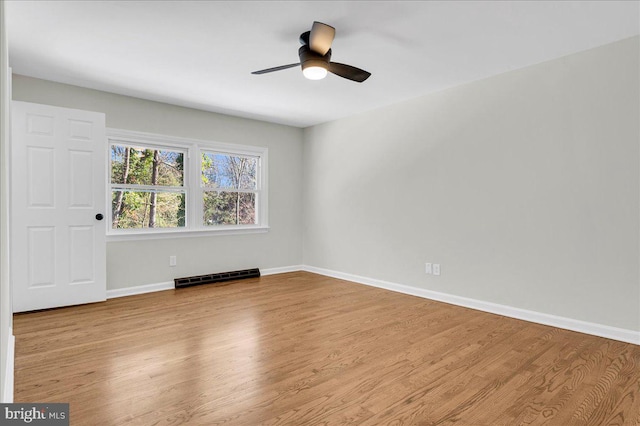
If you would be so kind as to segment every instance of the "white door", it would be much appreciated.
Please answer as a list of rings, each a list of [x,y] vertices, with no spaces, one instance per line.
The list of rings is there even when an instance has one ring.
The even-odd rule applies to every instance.
[[[23,102],[13,101],[12,105],[11,176],[11,276],[14,312],[26,311],[102,301],[106,300],[106,255],[105,222],[99,215],[105,216],[105,169],[106,135],[104,114]]]

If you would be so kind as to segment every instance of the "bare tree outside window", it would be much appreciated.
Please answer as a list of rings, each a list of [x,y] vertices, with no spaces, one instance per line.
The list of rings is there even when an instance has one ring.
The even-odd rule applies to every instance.
[[[204,190],[203,201],[203,217],[205,225],[252,225],[257,223],[256,206],[258,187],[257,176],[258,164],[258,158],[233,155],[223,153],[205,152],[202,156],[202,185]]]

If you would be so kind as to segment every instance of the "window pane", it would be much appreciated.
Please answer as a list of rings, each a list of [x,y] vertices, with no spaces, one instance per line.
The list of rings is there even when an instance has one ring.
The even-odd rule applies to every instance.
[[[170,192],[145,192],[114,190],[112,194],[112,229],[152,228],[176,228],[185,226],[185,194]]]
[[[226,192],[204,192],[204,210],[203,214],[204,224],[208,226],[215,225],[235,225],[256,224],[256,197],[255,193],[248,193]]]
[[[205,188],[214,189],[232,189],[253,190],[257,190],[257,179],[258,157],[247,157],[235,156],[228,154],[207,152],[202,154],[202,183]]]
[[[111,145],[111,182],[115,184],[127,184],[173,186],[183,186],[183,179],[184,153],[168,150],[158,150],[119,145]]]

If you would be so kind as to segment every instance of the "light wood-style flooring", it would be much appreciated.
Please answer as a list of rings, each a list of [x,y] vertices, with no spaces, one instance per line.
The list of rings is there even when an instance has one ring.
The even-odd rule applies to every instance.
[[[527,425],[640,425],[640,346],[525,322],[303,272],[296,272],[218,285],[201,286],[109,300],[104,303],[15,315],[16,354],[15,402],[70,402],[71,425],[364,425],[460,425],[464,426]]]

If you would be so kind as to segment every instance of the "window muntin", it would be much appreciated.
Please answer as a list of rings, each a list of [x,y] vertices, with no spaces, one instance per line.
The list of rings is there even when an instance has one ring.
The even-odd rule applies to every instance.
[[[227,144],[112,129],[108,129],[110,160],[108,180],[109,201],[111,205],[108,232],[113,238],[144,237],[154,238],[168,233],[172,235],[200,233],[230,233],[263,232],[268,229],[267,216],[267,148]],[[155,205],[155,220],[150,223],[151,205]],[[129,164],[129,173],[125,176],[125,164]],[[121,211],[123,204],[125,209],[125,215]]]

